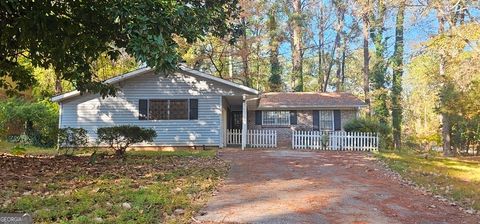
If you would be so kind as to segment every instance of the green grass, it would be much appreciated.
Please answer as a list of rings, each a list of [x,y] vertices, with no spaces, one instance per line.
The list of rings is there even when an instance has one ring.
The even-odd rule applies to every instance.
[[[25,154],[32,155],[54,155],[57,153],[56,149],[52,148],[38,147],[34,146],[17,144],[8,142],[4,140],[0,140],[0,154],[2,153],[6,153],[10,154],[12,153],[12,149],[16,146],[18,146],[26,149],[26,150]]]
[[[0,212],[27,212],[33,214],[35,223],[93,223],[97,221],[104,223],[190,223],[192,217],[203,205],[210,196],[216,185],[222,180],[228,168],[224,162],[215,157],[216,150],[197,151],[189,150],[170,152],[148,151],[140,151],[128,152],[124,160],[111,157],[99,158],[92,165],[89,157],[81,156],[42,158],[29,158],[10,156],[0,158],[0,166],[7,168],[0,173],[1,180],[0,188],[5,189],[0,196]],[[177,215],[173,214],[176,209],[183,209],[185,214]],[[123,208],[122,203],[128,203],[132,208]],[[29,148],[28,151],[38,153],[38,149]],[[22,176],[19,180],[13,176]]]
[[[465,206],[471,207],[480,211],[480,162],[466,158],[447,158],[435,153],[431,153],[427,156],[415,152],[411,150],[404,150],[399,152],[380,152],[376,155],[383,160],[393,170],[397,172],[404,177],[433,192],[433,193],[442,195],[452,199]]]

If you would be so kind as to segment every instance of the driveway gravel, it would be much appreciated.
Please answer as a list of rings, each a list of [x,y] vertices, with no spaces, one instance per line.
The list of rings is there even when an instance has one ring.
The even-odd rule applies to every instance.
[[[231,169],[224,184],[195,219],[201,222],[210,223],[359,223],[420,223],[424,224],[435,223],[480,223],[480,216],[463,213],[458,208],[402,183],[387,171],[369,154],[365,152],[338,152],[332,151],[310,152],[303,152],[284,150],[250,150],[226,149],[219,153],[220,157],[231,163]]]

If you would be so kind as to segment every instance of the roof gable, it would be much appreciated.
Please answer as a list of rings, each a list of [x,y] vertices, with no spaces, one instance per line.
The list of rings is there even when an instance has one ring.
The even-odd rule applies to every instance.
[[[200,77],[202,78],[229,86],[233,88],[238,89],[251,94],[257,95],[259,92],[252,88],[231,82],[232,81],[225,80],[205,73],[192,69],[188,68],[182,65],[178,69],[184,74]],[[126,80],[132,78],[153,72],[155,71],[147,66],[146,68],[142,68],[105,80],[104,83],[109,84],[115,84]],[[60,102],[64,100],[72,98],[81,95],[80,91],[76,90],[69,92],[52,97],[50,101],[56,102]]]

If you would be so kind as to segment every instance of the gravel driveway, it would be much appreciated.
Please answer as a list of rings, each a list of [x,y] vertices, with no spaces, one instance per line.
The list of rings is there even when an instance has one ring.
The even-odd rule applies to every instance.
[[[461,212],[457,207],[441,201],[403,184],[391,177],[369,154],[362,152],[312,152],[278,151],[271,150],[265,151],[252,150],[246,151],[228,149],[220,152],[220,157],[231,162],[231,170],[225,183],[202,211],[196,220],[206,222],[265,223],[421,223],[479,223],[479,217]]]

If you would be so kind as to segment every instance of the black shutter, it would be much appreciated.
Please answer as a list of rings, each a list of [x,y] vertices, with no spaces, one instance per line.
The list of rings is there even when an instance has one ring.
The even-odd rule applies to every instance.
[[[297,111],[290,111],[290,124],[292,125],[296,125],[297,123]]]
[[[197,120],[198,118],[198,99],[191,99],[189,100],[190,110],[189,119],[192,120]]]
[[[319,112],[318,110],[314,110],[312,111],[313,115],[313,130],[319,130]]]
[[[342,129],[341,124],[341,111],[339,110],[334,110],[334,130],[337,131],[338,131]]]
[[[148,118],[148,100],[144,99],[140,99],[139,102],[139,120],[147,120]]]
[[[256,111],[255,112],[255,125],[262,125],[262,111],[258,110]]]

